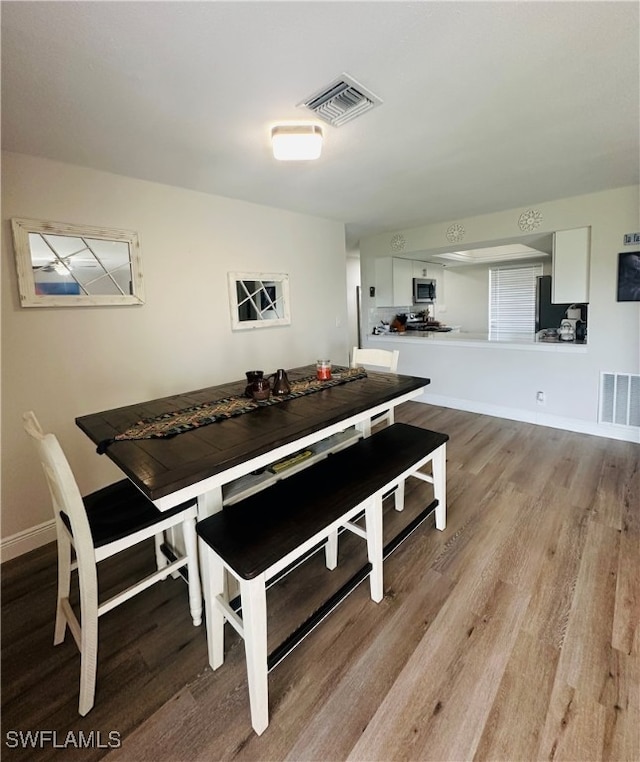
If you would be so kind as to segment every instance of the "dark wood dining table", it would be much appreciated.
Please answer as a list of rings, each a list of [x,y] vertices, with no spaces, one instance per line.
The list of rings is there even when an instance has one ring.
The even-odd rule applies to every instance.
[[[188,499],[197,498],[199,520],[223,509],[223,488],[284,458],[354,427],[362,436],[368,436],[373,416],[419,396],[431,380],[427,378],[368,371],[365,377],[271,405],[265,405],[246,413],[186,431],[170,438],[143,439],[115,441],[104,448],[105,453],[160,510],[166,510]],[[97,445],[122,433],[138,421],[177,411],[214,400],[242,395],[247,383],[246,379],[82,416],[76,418],[77,426]],[[315,374],[316,368],[314,364],[286,371],[290,381],[307,378]],[[207,589],[209,577],[207,554],[201,557],[202,585]],[[170,555],[179,545],[179,538],[171,536],[162,549]],[[314,621],[326,615],[331,606],[330,600],[314,617]],[[210,621],[211,596],[205,596],[206,622]],[[212,653],[214,636],[212,628],[207,628],[208,649]],[[349,584],[352,590],[361,577],[357,575]]]
[[[222,487],[227,484],[339,432],[354,426],[367,435],[371,416],[419,396],[431,380],[427,378],[368,371],[366,377],[272,405],[181,433],[171,438],[115,441],[106,448],[106,454],[160,510],[166,510],[188,499],[197,498],[201,519],[222,508]],[[76,424],[96,444],[113,437],[140,420],[183,409],[209,401],[242,394],[246,385],[245,379],[77,417]],[[290,380],[302,379],[316,373],[314,364],[286,371]]]

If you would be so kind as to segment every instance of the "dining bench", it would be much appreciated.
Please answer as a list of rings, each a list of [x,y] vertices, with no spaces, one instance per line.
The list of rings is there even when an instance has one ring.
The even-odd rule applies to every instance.
[[[369,576],[371,597],[376,603],[383,599],[383,560],[389,548],[383,547],[382,497],[410,476],[416,476],[434,484],[434,499],[423,512],[423,517],[435,509],[437,529],[446,527],[445,464],[448,435],[401,423],[396,423],[309,467],[198,522],[197,527],[202,554],[208,557],[208,576],[204,581],[210,665],[215,670],[222,665],[224,658],[224,622],[229,622],[244,639],[252,725],[258,735],[268,726],[268,672],[285,656],[363,579]],[[342,527],[366,539],[368,561],[350,585],[343,586],[327,603],[321,615],[317,612],[270,655],[267,651],[267,618],[266,595],[267,583],[294,565],[316,548],[325,546],[327,568],[334,568],[337,561],[337,533]],[[241,616],[228,601],[225,569],[239,584]],[[432,475],[419,471],[431,461]],[[416,525],[415,519],[403,535]],[[398,537],[388,545],[397,546]],[[364,527],[359,520],[364,515]]]

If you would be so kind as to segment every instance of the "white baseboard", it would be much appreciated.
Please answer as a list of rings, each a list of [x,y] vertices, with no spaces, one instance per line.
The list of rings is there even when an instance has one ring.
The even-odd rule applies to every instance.
[[[436,395],[425,392],[414,401],[433,405],[530,423],[579,433],[583,433],[611,439],[640,443],[640,430],[633,428],[552,415],[545,413],[500,406],[464,399],[452,398],[441,395]]]
[[[55,520],[52,519],[48,521],[17,533],[1,540],[0,545],[0,564],[24,554],[41,546],[56,540],[56,535]]]

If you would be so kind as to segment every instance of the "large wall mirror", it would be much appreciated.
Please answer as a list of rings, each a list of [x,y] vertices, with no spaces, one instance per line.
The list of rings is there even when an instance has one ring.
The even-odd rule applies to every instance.
[[[289,279],[287,274],[261,273],[247,273],[229,272],[228,277],[231,321],[233,330],[260,328],[290,324],[289,295]]]
[[[21,306],[27,307],[126,305],[142,304],[144,300],[139,240],[136,232],[27,219],[11,219],[17,268]]]

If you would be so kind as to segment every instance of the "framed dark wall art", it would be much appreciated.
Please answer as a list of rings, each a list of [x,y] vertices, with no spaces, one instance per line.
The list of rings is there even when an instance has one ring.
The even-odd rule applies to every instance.
[[[640,301],[640,251],[619,253],[618,262],[617,301],[621,302],[626,301]]]

